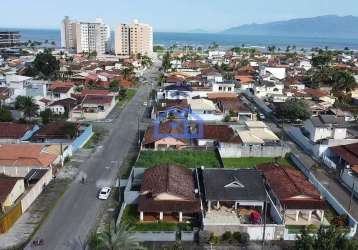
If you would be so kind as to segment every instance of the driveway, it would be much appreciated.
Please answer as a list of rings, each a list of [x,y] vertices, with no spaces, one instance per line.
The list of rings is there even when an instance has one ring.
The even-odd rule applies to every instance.
[[[87,176],[87,184],[81,184],[78,179],[73,181],[64,195],[52,212],[33,238],[38,239],[40,238],[44,240],[44,245],[35,249],[57,250],[68,249],[75,249],[75,241],[84,240],[96,224],[96,220],[103,211],[104,203],[97,199],[97,192],[100,187],[109,185],[113,185],[121,164],[132,144],[137,142],[138,117],[142,117],[145,108],[142,103],[147,100],[150,92],[150,85],[141,86],[134,97],[122,111],[119,117],[112,122],[112,127],[107,138],[100,147],[98,147],[88,160],[81,163],[80,170],[83,174]],[[150,73],[146,73],[147,77],[151,77],[157,73],[155,72]],[[24,249],[32,249],[30,244]]]

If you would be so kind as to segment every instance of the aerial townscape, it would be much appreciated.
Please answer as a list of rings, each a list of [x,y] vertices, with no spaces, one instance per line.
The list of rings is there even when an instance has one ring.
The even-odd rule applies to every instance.
[[[156,32],[157,23],[138,20],[123,22],[117,16],[115,25],[106,24],[105,19],[93,17],[91,22],[62,15],[53,29],[0,28],[0,250],[123,250],[152,249],[166,250],[223,249],[358,250],[358,40],[346,34],[358,35],[350,26],[358,28],[358,17],[332,15],[234,27],[220,32],[208,32],[199,28],[184,32]]]

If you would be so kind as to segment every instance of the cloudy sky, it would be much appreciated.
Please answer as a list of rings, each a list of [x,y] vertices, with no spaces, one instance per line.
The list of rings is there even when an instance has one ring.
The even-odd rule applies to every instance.
[[[195,29],[204,29],[210,31],[220,31],[230,27],[254,22],[259,23],[296,18],[331,14],[342,15],[353,15],[358,16],[358,0],[302,0],[298,1],[276,0],[178,0],[95,0],[62,0],[58,1],[50,0],[1,0],[0,27],[17,28],[59,28],[63,16],[67,15],[77,20],[90,21],[98,17],[102,17],[106,23],[113,27],[120,23],[126,22],[136,19],[151,24],[156,31],[187,31]]]

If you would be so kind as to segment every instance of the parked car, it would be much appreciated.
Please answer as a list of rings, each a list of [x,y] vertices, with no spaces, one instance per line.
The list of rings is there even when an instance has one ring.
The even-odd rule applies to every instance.
[[[103,187],[99,192],[98,198],[102,200],[107,200],[109,198],[111,190],[111,188],[107,187]]]

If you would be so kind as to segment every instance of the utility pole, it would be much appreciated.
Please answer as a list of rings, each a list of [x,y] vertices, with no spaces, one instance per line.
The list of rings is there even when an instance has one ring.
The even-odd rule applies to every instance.
[[[353,182],[353,186],[351,191],[351,195],[349,203],[349,207],[348,211],[350,212],[351,211],[351,207],[352,201],[354,197],[355,188],[356,178],[355,178]]]
[[[262,242],[262,250],[264,249],[265,245],[265,240],[266,226],[267,214],[266,216],[267,212],[267,205],[268,201],[266,196],[264,207],[264,225],[263,229]],[[267,193],[266,195],[268,195]]]

